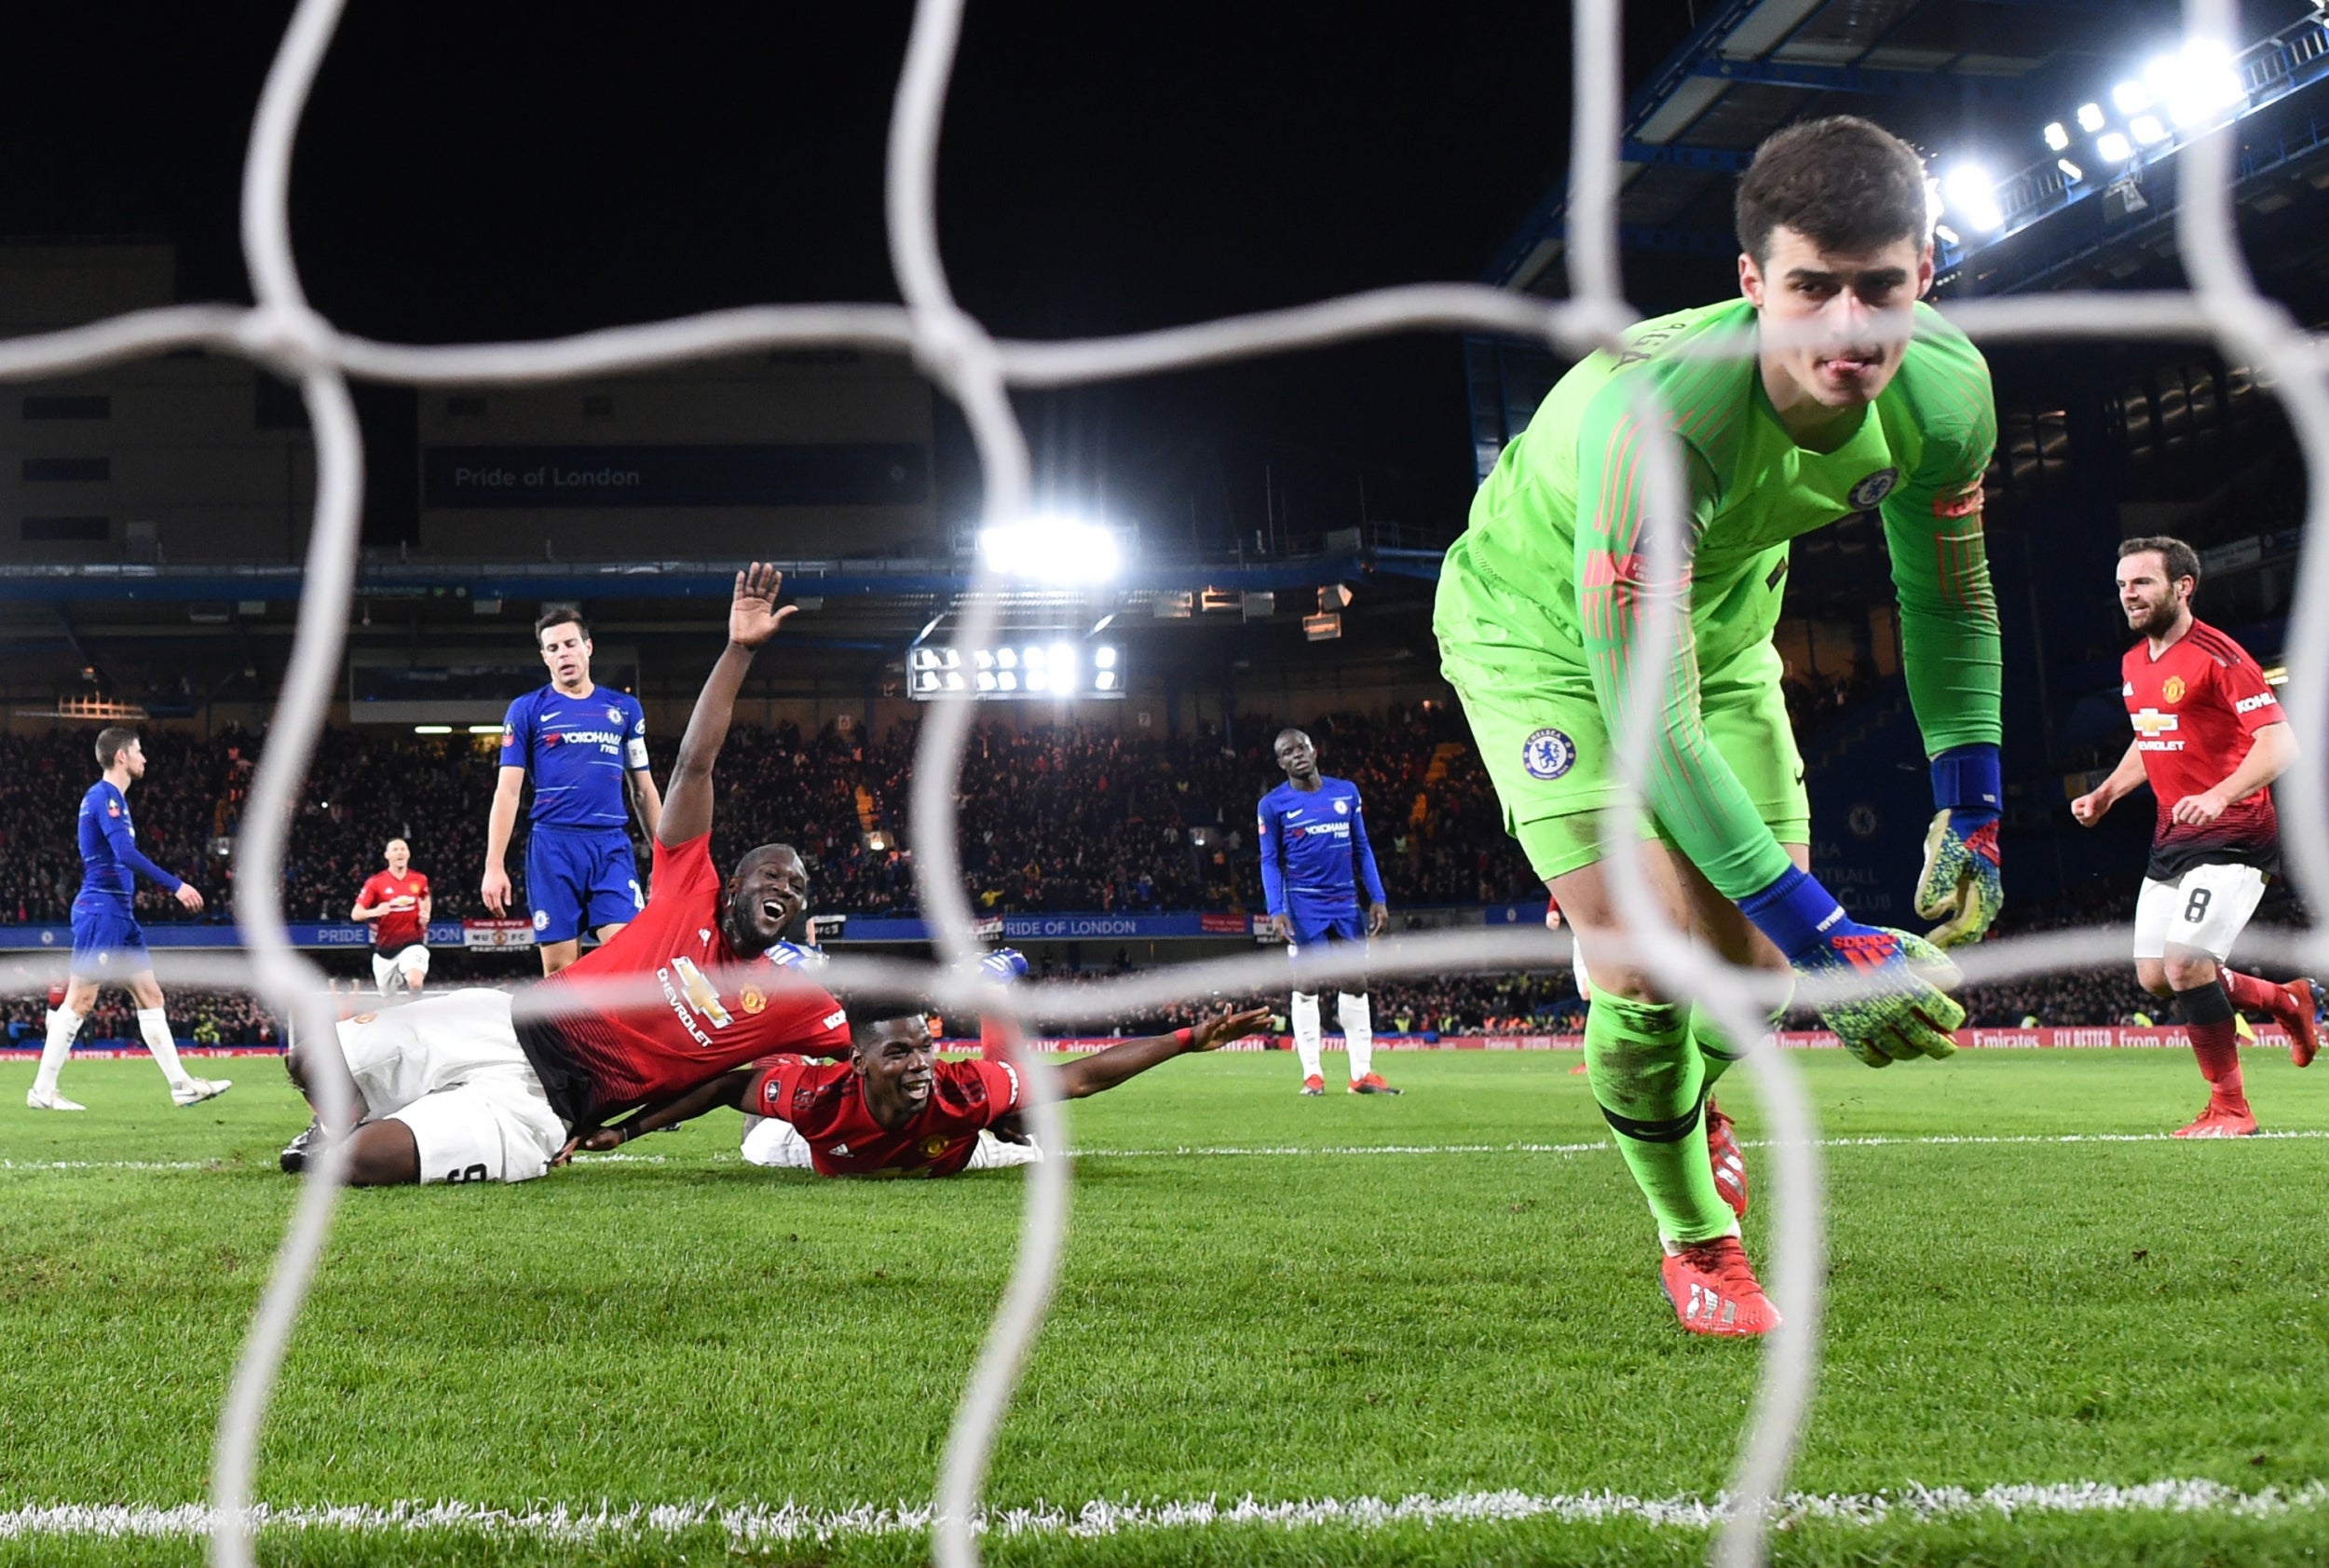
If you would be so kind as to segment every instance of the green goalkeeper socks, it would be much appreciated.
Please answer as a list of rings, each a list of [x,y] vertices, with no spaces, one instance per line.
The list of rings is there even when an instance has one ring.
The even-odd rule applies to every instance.
[[[1598,993],[1587,1017],[1585,1050],[1589,1082],[1601,1111],[1617,1136],[1620,1151],[1652,1210],[1663,1240],[1677,1243],[1700,1242],[1736,1233],[1736,1220],[1714,1186],[1701,1112],[1709,1066],[1679,1008],[1631,1002]]]

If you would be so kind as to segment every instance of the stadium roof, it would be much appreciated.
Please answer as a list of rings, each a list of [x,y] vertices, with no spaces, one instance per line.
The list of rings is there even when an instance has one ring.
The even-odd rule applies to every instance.
[[[2143,86],[2145,66],[2180,43],[2179,7],[2132,0],[1719,0],[1686,41],[1650,75],[1626,106],[1619,212],[1622,242],[1632,250],[1734,255],[1729,207],[1734,180],[1763,136],[1811,114],[1863,113],[1918,143],[1944,175],[1964,164],[1996,204],[1994,224],[1944,215],[1959,242],[1941,237],[1943,285],[1989,293],[2072,282],[2064,264],[2133,233],[2099,233],[2099,225],[2131,216],[2128,202],[2110,198],[2132,184],[2139,198],[2131,213],[2161,218],[2172,203],[2143,198],[2192,130],[2270,114],[2270,122],[2243,127],[2242,181],[2309,174],[2329,141],[2329,123],[2284,110],[2329,74],[2329,34],[2310,6],[2286,5],[2287,25],[2238,58],[2238,104],[2187,126],[2157,113],[2155,136],[2134,123],[2149,103],[2114,102],[2115,85]],[[1532,292],[1559,293],[1567,213],[1565,185],[1546,194],[1491,264],[1488,280]],[[2041,227],[2063,231],[2018,245],[2009,266],[1988,253]],[[2097,149],[2114,131],[2127,136],[2128,154],[2113,159]],[[2080,106],[2094,105],[2102,124],[2081,125]],[[2062,128],[2062,147],[2043,139],[2049,125]],[[2126,276],[2105,257],[2097,271]]]

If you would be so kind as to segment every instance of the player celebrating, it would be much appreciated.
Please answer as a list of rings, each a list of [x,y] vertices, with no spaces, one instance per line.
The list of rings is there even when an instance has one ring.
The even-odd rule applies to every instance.
[[[2182,540],[2156,536],[2123,541],[2116,575],[2120,604],[2139,640],[2122,658],[2123,697],[2136,737],[2108,778],[2071,804],[2076,821],[2091,827],[2121,798],[2147,781],[2159,803],[2152,848],[2135,913],[2133,951],[2140,983],[2156,997],[2173,998],[2186,1024],[2210,1098],[2202,1112],[2174,1137],[2207,1138],[2254,1136],[2258,1126],[2246,1099],[2238,1053],[2236,1007],[2265,1010],[2288,1031],[2296,1066],[2307,1066],[2316,1055],[2321,989],[2309,977],[2280,985],[2230,970],[2224,962],[2279,866],[2277,817],[2269,787],[2297,756],[2294,733],[2255,661],[2229,636],[2195,618],[2189,607],[2200,576],[2198,555]]]
[[[782,574],[757,563],[737,575],[727,646],[707,679],[685,733],[655,841],[654,897],[616,939],[516,998],[491,989],[440,992],[388,1012],[342,1021],[335,1040],[302,1042],[290,1054],[294,1079],[317,1104],[317,1073],[337,1072],[365,1118],[351,1137],[349,1180],[358,1186],[480,1180],[521,1181],[541,1175],[574,1126],[592,1127],[647,1101],[662,1101],[756,1058],[787,1051],[838,1055],[848,1047],[847,1015],[828,993],[781,965],[783,931],[806,905],[808,874],[794,849],[771,843],[745,853],[724,882],[710,860],[714,764],[729,728],[735,698],[756,651],[794,610],[775,607]],[[661,981],[661,998],[612,1007],[582,989],[592,980]],[[284,1152],[285,1169],[302,1169],[318,1135],[313,1127]]]
[[[752,1164],[785,1168],[809,1168],[823,1176],[948,1176],[970,1170],[1027,1164],[1042,1157],[1036,1145],[996,1140],[986,1129],[1025,1107],[1019,1067],[1003,1059],[940,1061],[925,1017],[919,1009],[856,1026],[846,1062],[817,1061],[791,1055],[751,1063],[619,1125],[580,1133],[562,1152],[606,1150],[728,1104],[747,1112],[742,1156]],[[1219,1015],[1164,1035],[1124,1042],[1059,1067],[1056,1092],[1065,1099],[1081,1099],[1116,1086],[1176,1056],[1206,1051],[1267,1027],[1267,1009]]]
[[[1737,1208],[1716,1186],[1702,1111],[1710,1085],[1744,1048],[1657,990],[1630,945],[1601,864],[1600,812],[1619,798],[1614,744],[1638,721],[1650,743],[1641,865],[1667,918],[1739,965],[1856,978],[1863,995],[1823,1009],[1828,1026],[1867,1064],[1950,1053],[1963,1010],[1934,983],[1948,965],[1924,939],[1855,922],[1808,872],[1809,809],[1772,646],[1791,538],[1853,515],[1881,511],[1900,603],[1908,689],[1930,762],[1937,806],[1915,903],[1943,942],[1979,939],[1999,909],[1999,632],[1979,516],[1995,426],[1986,365],[1970,342],[1919,301],[1934,277],[1923,167],[1909,146],[1866,120],[1841,116],[1794,125],[1764,142],[1736,196],[1741,298],[1637,326],[1622,353],[1596,353],[1567,373],[1497,462],[1443,568],[1434,620],[1447,677],[1457,689],[1513,832],[1571,926],[1593,980],[1586,1044],[1593,1091],[1659,1226],[1664,1289],[1690,1332],[1755,1336],[1779,1322],[1737,1241]],[[1669,580],[1649,575],[1644,470],[1650,440],[1671,438],[1684,462],[1683,571]],[[1683,628],[1658,709],[1637,719],[1622,702],[1651,601],[1675,604]]]
[[[141,740],[135,729],[115,726],[101,730],[94,750],[103,776],[87,791],[79,807],[77,829],[85,879],[72,908],[73,950],[64,999],[48,1013],[44,1051],[26,1101],[32,1109],[77,1112],[85,1107],[62,1097],[58,1087],[61,1067],[102,984],[122,984],[132,993],[142,1037],[169,1083],[173,1104],[187,1107],[225,1093],[233,1081],[193,1078],[183,1068],[134,907],[135,878],[141,874],[166,889],[189,911],[199,911],[205,903],[197,891],[140,852],[125,792],[146,772]]]
[[[399,981],[415,994],[423,991],[429,968],[429,951],[425,941],[433,906],[427,877],[410,868],[410,847],[402,838],[389,839],[384,848],[385,870],[374,874],[362,886],[349,919],[361,922],[375,922],[373,969],[378,991],[385,997]]]
[[[627,779],[645,831],[651,839],[657,835],[662,805],[648,768],[644,713],[635,697],[594,687],[589,672],[592,648],[588,622],[578,609],[555,606],[537,619],[536,637],[552,681],[510,704],[502,735],[500,773],[490,813],[482,897],[494,914],[505,914],[512,893],[505,862],[524,781],[530,772],[535,784],[526,856],[526,893],[545,975],[554,975],[577,961],[584,928],[593,927],[603,944],[643,908],[622,789]]]
[[[1315,993],[1299,989],[1303,955],[1333,943],[1360,943],[1384,930],[1389,916],[1384,893],[1365,828],[1362,802],[1355,784],[1320,774],[1314,744],[1306,733],[1291,727],[1278,733],[1274,756],[1287,779],[1260,801],[1258,837],[1263,885],[1272,928],[1287,945],[1299,982],[1290,1001],[1292,1028],[1303,1074],[1301,1094],[1316,1097],[1324,1092],[1319,1001]],[[1345,1034],[1351,1093],[1399,1094],[1370,1068],[1373,1044],[1369,999],[1364,989],[1340,991],[1337,1016]],[[1362,930],[1358,895],[1361,879],[1369,901]]]

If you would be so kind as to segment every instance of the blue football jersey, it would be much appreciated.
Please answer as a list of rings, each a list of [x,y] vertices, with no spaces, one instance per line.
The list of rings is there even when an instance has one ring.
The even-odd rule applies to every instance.
[[[1384,902],[1384,892],[1365,828],[1363,808],[1356,786],[1346,780],[1323,776],[1318,790],[1300,790],[1290,781],[1267,794],[1260,803],[1258,835],[1269,913],[1292,915],[1298,919],[1352,913],[1359,907],[1362,885],[1369,902]]]
[[[181,885],[181,879],[149,860],[135,847],[133,821],[122,791],[102,778],[86,792],[78,811],[78,843],[84,865],[84,881],[76,903],[111,905],[126,912],[131,908],[136,875],[142,873],[173,893]]]
[[[623,782],[628,771],[647,768],[645,718],[641,704],[630,694],[600,688],[582,697],[568,696],[547,685],[514,701],[508,710],[500,747],[500,765],[525,768],[535,791],[529,819],[537,826],[584,828],[622,827],[628,821]]]

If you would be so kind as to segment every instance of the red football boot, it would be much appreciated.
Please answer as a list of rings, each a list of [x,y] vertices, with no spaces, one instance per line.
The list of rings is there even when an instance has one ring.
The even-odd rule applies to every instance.
[[[1719,1111],[1710,1098],[1705,1105],[1705,1125],[1713,1178],[1717,1192],[1737,1218],[1743,1220],[1750,1206],[1749,1183],[1742,1152],[1733,1131],[1734,1120]]]
[[[1404,1092],[1388,1084],[1380,1074],[1371,1071],[1349,1084],[1349,1093],[1362,1095],[1399,1095]]]
[[[2285,1012],[2276,1010],[2274,1016],[2289,1035],[2292,1061],[2296,1068],[2308,1067],[2315,1058],[2319,1049],[2323,997],[2322,988],[2309,977],[2289,982],[2281,988],[2290,999],[2290,1005]]]
[[[1661,1265],[1661,1288],[1686,1332],[1724,1337],[1756,1337],[1780,1327],[1781,1316],[1764,1294],[1737,1237],[1724,1237],[1687,1246],[1664,1257]]]
[[[2194,1121],[2172,1133],[2175,1138],[2202,1139],[2252,1137],[2260,1131],[2252,1111],[2247,1107],[2227,1108],[2212,1102]]]
[[[1304,1078],[1300,1092],[1304,1097],[1321,1096],[1324,1092],[1324,1081],[1322,1075],[1313,1074]]]

